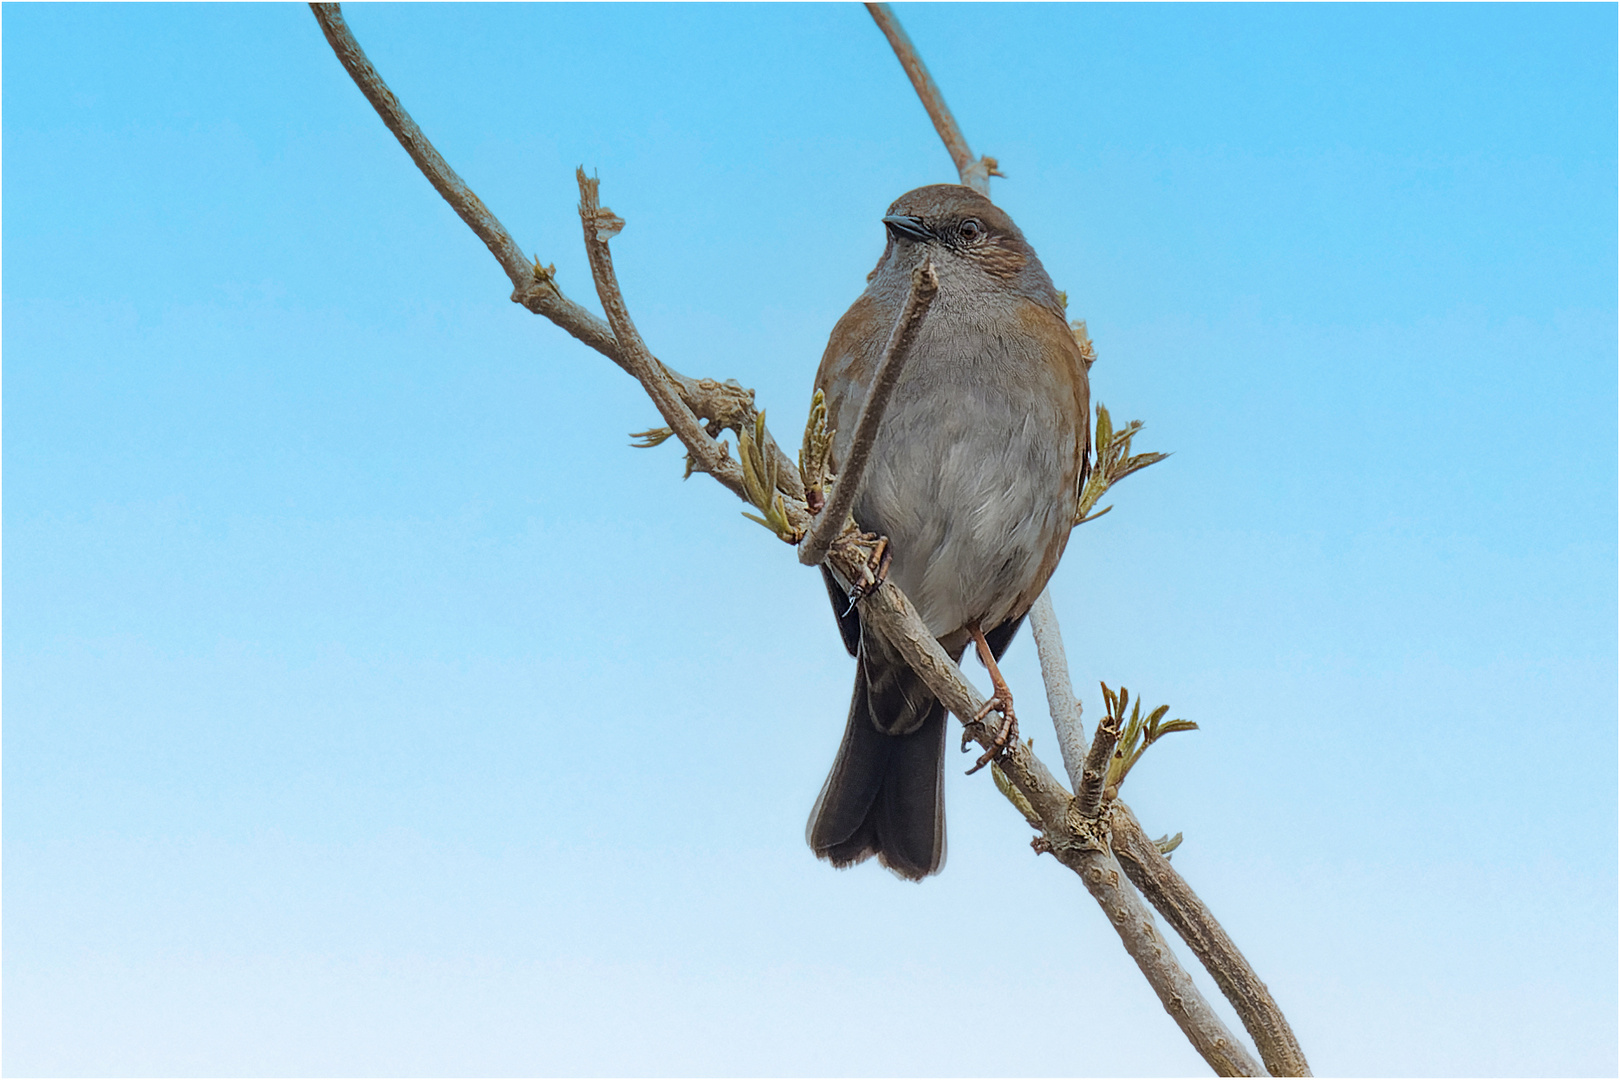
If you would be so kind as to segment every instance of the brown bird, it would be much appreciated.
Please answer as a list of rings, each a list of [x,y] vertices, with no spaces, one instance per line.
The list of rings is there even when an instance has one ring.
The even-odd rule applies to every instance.
[[[911,286],[912,271],[926,258],[933,260],[940,284],[882,421],[852,512],[860,528],[888,537],[893,560],[887,577],[911,599],[926,626],[958,661],[970,640],[978,644],[1010,726],[1012,699],[995,665],[1053,572],[1071,533],[1089,454],[1089,389],[1085,364],[1051,280],[1017,226],[987,198],[962,185],[934,185],[913,190],[895,201],[884,218],[888,243],[865,291],[835,326],[815,380],[826,396],[834,473],[847,454],[865,396]],[[842,868],[872,856],[900,877],[916,880],[938,871],[944,860],[943,758],[947,712],[881,634],[864,631],[842,583],[823,570],[845,644],[858,663],[844,741],[810,817],[806,838],[817,855]]]

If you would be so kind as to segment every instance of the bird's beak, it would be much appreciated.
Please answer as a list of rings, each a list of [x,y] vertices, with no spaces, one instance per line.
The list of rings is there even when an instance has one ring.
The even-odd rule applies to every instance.
[[[888,215],[881,219],[893,236],[906,238],[918,242],[925,241],[931,238],[931,234],[922,221],[917,217],[905,215]]]

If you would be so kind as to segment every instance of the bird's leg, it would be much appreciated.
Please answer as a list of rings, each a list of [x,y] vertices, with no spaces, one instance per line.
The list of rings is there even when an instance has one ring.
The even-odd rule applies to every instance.
[[[874,568],[874,583],[868,588],[868,592],[874,591],[882,585],[887,579],[892,561],[892,554],[887,536],[881,536],[873,554],[872,561]]]
[[[968,627],[976,646],[978,655],[991,677],[994,693],[974,717],[976,721],[983,720],[991,711],[1000,711],[1002,722],[991,745],[979,758],[968,774],[978,771],[997,757],[1016,740],[1018,731],[1011,692],[998,668],[995,658],[976,619]]]

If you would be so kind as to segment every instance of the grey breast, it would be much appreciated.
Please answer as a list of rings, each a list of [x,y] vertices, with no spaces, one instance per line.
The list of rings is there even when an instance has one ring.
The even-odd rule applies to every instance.
[[[893,546],[892,580],[911,598],[931,632],[942,637],[979,618],[986,630],[1010,618],[1071,519],[1075,421],[1060,405],[1073,393],[1053,384],[1052,366],[1033,361],[1031,340],[995,332],[993,324],[1008,326],[1011,320],[976,318],[966,312],[933,312],[918,339],[880,430],[854,514],[861,527],[887,535]]]

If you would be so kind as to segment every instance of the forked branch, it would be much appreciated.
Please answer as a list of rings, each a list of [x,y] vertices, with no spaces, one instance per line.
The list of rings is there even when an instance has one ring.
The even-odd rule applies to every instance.
[[[1020,798],[1013,800],[1043,831],[1034,844],[1037,851],[1050,853],[1075,873],[1103,909],[1125,947],[1187,1039],[1219,1076],[1261,1076],[1265,1071],[1207,1003],[1158,931],[1151,913],[1123,877],[1108,844],[1105,822],[1084,819],[1074,812],[1074,799],[1025,743],[1013,743],[995,762]],[[862,625],[875,627],[894,643],[911,668],[922,678],[931,693],[963,721],[968,735],[988,750],[993,743],[997,726],[974,720],[985,701],[926,629],[905,595],[888,582],[861,601]]]
[[[337,3],[310,3],[311,10],[338,59],[389,130],[440,195],[488,247],[513,284],[512,300],[542,316],[639,379],[632,360],[623,353],[610,325],[564,295],[551,268],[529,260],[506,229],[435,148],[384,81],[354,37]],[[707,421],[708,435],[717,437],[722,429],[742,430],[754,421],[753,394],[734,382],[690,378],[664,365],[660,365],[690,413]],[[797,467],[772,439],[765,449],[775,463],[778,482],[785,494],[802,493]]]
[[[1273,1076],[1310,1076],[1309,1065],[1288,1023],[1267,988],[1216,919],[1142,828],[1128,806],[1116,800],[1110,807],[1108,818],[1112,834],[1112,847],[1128,877],[1190,947],[1236,1010]]]

